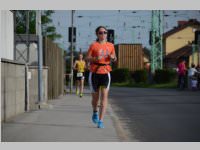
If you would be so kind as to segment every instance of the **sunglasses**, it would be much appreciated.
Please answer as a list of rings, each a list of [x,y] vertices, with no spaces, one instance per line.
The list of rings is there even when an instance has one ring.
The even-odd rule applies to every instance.
[[[100,32],[102,31],[98,32],[99,35],[106,34],[108,33],[106,31]]]

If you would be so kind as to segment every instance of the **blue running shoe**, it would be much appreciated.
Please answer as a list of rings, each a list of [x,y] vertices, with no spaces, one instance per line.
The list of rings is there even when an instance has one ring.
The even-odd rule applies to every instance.
[[[97,127],[100,128],[104,128],[104,126],[103,121],[99,120]]]
[[[94,112],[92,116],[92,119],[93,123],[97,124],[99,120],[98,113],[99,112]]]

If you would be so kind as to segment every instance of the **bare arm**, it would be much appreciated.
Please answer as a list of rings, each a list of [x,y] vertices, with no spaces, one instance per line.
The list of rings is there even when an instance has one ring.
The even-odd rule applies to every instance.
[[[98,57],[94,57],[92,56],[92,52],[90,51],[89,50],[86,57],[86,61],[90,62],[94,62],[98,60]]]
[[[73,69],[77,70],[76,65],[77,65],[77,61],[76,60],[73,66]]]
[[[89,62],[95,62],[97,59],[98,61],[97,57],[87,56],[86,60]]]
[[[117,57],[116,56],[114,47],[113,46],[113,51],[111,52],[110,57],[113,62],[117,61]]]
[[[84,70],[87,70],[88,69],[87,64],[86,60],[85,62],[84,60]]]
[[[115,54],[111,54],[110,56],[111,60],[115,62],[116,60],[117,62],[117,58]]]

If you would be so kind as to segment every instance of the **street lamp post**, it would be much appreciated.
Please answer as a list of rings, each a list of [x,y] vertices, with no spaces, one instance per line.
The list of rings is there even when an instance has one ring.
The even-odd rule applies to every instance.
[[[192,43],[192,64],[194,64],[194,60],[195,48],[196,47],[194,43]]]
[[[75,10],[72,10],[71,13],[71,66],[70,81],[70,93],[72,93],[73,87],[73,56],[74,58],[73,54],[74,42],[74,33],[73,35],[74,31],[73,27],[74,25],[74,14]]]
[[[43,57],[42,54],[42,36],[41,21],[41,10],[37,10],[36,16],[37,22],[36,20],[37,26],[37,32],[38,38],[39,42],[38,40],[39,45],[38,52],[38,95],[39,107],[40,109],[40,105],[43,101],[42,95],[43,91],[42,84],[43,86],[42,71],[42,60],[43,62],[42,57]]]

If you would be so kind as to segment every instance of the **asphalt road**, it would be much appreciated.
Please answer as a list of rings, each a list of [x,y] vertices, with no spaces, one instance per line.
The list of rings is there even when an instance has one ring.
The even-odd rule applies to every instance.
[[[121,88],[111,87],[109,98],[112,107],[114,111],[118,116],[121,123],[133,141],[152,142],[200,142],[200,91],[178,91],[174,89],[156,89],[134,88]]]

